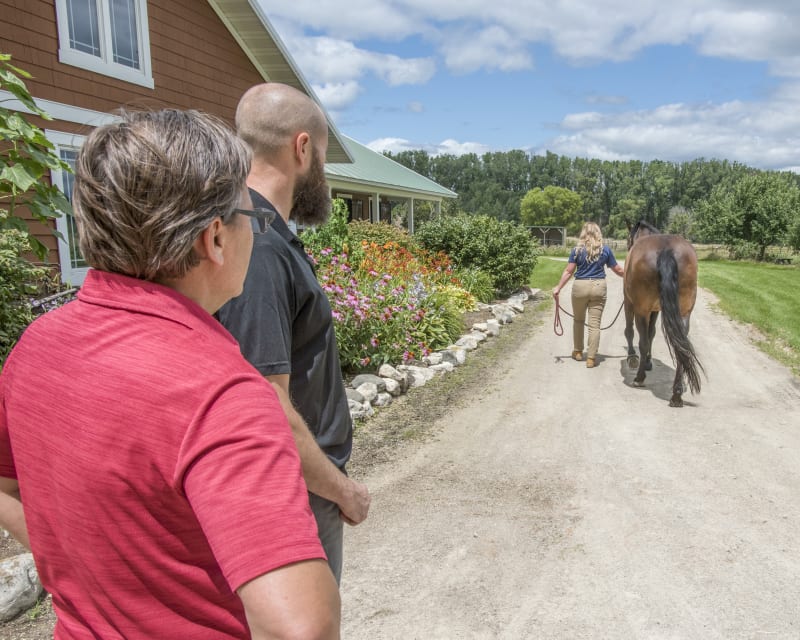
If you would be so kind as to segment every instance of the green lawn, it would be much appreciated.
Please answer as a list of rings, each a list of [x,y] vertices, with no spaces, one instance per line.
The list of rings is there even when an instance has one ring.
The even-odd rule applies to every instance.
[[[700,260],[699,265],[699,285],[713,292],[719,300],[719,308],[729,316],[741,322],[753,325],[765,337],[758,344],[766,353],[792,368],[795,374],[800,375],[800,269],[795,266],[781,266],[765,263],[739,262],[715,260]],[[557,283],[566,264],[564,259],[559,260],[552,256],[540,256],[530,281],[531,286],[549,292]]]
[[[699,264],[699,285],[713,292],[719,299],[719,308],[733,319],[755,326],[765,337],[758,345],[772,357],[790,366],[796,374],[800,374],[800,296],[797,291],[800,286],[800,269],[792,266],[784,266],[762,263],[701,260]]]
[[[566,256],[560,259],[556,257],[541,255],[538,259],[530,280],[530,286],[534,288],[538,288],[549,294],[557,284],[567,263]],[[552,297],[548,295],[546,300],[552,300]]]

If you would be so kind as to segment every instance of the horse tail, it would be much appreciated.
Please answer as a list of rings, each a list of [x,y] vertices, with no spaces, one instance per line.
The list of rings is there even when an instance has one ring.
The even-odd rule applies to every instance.
[[[699,372],[703,369],[688,336],[688,330],[681,317],[679,299],[678,266],[672,249],[663,249],[657,257],[657,266],[660,284],[659,288],[662,317],[662,328],[670,353],[674,360],[682,366],[690,390],[695,394],[699,393],[701,384]]]

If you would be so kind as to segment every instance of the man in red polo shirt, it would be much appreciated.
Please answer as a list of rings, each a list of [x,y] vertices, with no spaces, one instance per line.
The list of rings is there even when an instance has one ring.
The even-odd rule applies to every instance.
[[[211,315],[241,291],[253,242],[252,217],[262,232],[269,230],[269,212],[253,211],[245,183],[250,163],[249,150],[220,122],[196,112],[167,111],[127,114],[121,122],[92,131],[77,161],[74,202],[82,252],[91,267],[77,300],[38,319],[27,329],[0,373],[0,524],[32,550],[43,585],[51,593],[57,618],[55,638],[185,638],[338,637],[340,604],[337,587],[320,544],[291,430],[271,385],[241,357],[237,343]]]

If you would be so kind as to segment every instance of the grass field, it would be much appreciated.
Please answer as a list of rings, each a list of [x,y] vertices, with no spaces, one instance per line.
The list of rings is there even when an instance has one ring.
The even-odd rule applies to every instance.
[[[800,375],[800,296],[797,291],[800,286],[800,269],[793,266],[784,266],[762,263],[701,260],[699,264],[699,285],[713,292],[719,299],[719,308],[730,317],[753,326],[764,336],[757,345],[771,356],[789,366],[796,375]]]
[[[538,288],[549,294],[558,282],[563,271],[567,263],[566,259],[567,255],[562,258],[542,255],[538,259],[530,280],[530,286],[534,288]],[[548,295],[548,299],[552,301],[552,297]]]
[[[754,326],[763,337],[757,342],[758,346],[772,357],[790,367],[796,375],[800,375],[800,270],[795,266],[781,266],[765,263],[741,262],[701,259],[699,263],[699,285],[713,292],[719,300],[718,307],[727,315],[736,320]],[[530,285],[548,293],[557,283],[566,264],[565,260],[550,256],[540,256],[531,278]]]

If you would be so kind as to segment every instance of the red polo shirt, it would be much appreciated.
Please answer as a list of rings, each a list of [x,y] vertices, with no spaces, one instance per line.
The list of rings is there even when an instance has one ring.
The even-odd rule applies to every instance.
[[[323,558],[292,434],[272,387],[241,356],[236,342],[205,310],[172,289],[128,277],[91,270],[77,300],[42,316],[27,329],[0,374],[0,476],[18,478],[33,552],[42,583],[52,595],[58,618],[55,638],[249,638],[243,608],[234,590],[249,580],[281,566],[306,559]]]

